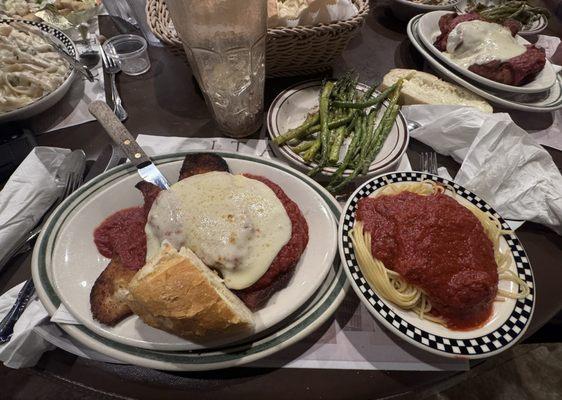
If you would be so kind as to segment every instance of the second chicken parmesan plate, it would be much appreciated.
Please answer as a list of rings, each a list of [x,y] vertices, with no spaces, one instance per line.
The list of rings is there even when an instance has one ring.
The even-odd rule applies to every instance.
[[[485,357],[502,351],[516,342],[523,334],[531,319],[535,297],[532,270],[525,253],[515,234],[498,214],[483,200],[454,182],[421,172],[403,172],[382,175],[361,186],[350,198],[340,220],[340,255],[344,260],[345,269],[357,294],[375,317],[395,333],[423,349],[446,356],[472,358]]]
[[[76,205],[58,229],[50,274],[58,295],[75,318],[92,331],[114,341],[139,347],[161,350],[186,350],[216,347],[249,338],[280,323],[305,303],[322,283],[334,261],[337,247],[336,222],[325,200],[303,181],[269,163],[254,162],[214,153],[188,153],[184,159],[161,165],[162,172],[173,185],[166,192],[139,179],[134,173],[125,174],[83,199],[74,199]]]
[[[545,57],[544,50],[533,45],[516,33],[520,27],[515,21],[505,21],[502,25],[485,20],[476,13],[458,15],[454,13],[443,11],[436,11],[424,15],[420,18],[418,31],[421,41],[437,58],[459,73],[487,87],[511,93],[537,93],[547,91],[556,82],[556,74],[552,65]]]

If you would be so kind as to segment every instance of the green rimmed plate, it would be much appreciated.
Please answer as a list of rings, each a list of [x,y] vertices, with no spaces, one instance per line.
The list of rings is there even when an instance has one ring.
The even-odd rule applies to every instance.
[[[172,352],[138,348],[103,337],[82,326],[72,325],[60,325],[70,336],[89,347],[110,357],[126,362],[152,368],[172,370],[203,370],[224,368],[244,364],[261,358],[280,350],[301,339],[319,327],[335,310],[343,298],[347,289],[347,282],[338,261],[331,266],[327,276],[313,295],[297,311],[281,322],[253,337],[251,341],[214,350],[199,349],[194,351]],[[54,234],[66,210],[79,199],[83,202],[89,193],[114,181],[136,174],[135,168],[129,165],[123,165],[105,173],[81,188],[63,203],[47,222],[34,250],[32,265],[33,278],[40,298],[49,312],[54,313],[61,302],[49,272],[48,264],[51,257],[55,239]],[[302,174],[276,162],[238,154],[217,153],[225,158],[228,162],[238,160],[256,163],[256,167],[269,167],[290,175],[313,190],[329,207],[334,219],[338,219],[340,211],[337,203],[321,186]],[[163,167],[167,164],[181,162],[185,153],[156,157],[155,162]]]

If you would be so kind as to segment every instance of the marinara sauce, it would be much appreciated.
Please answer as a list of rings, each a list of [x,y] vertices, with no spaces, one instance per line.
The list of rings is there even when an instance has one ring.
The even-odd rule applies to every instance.
[[[497,266],[494,257],[493,245],[479,221],[471,212],[449,196],[442,194],[425,196],[405,191],[393,196],[382,195],[374,198],[363,198],[358,202],[357,219],[363,222],[365,231],[371,232],[371,250],[374,256],[382,261],[386,267],[399,273],[408,283],[418,286],[426,293],[432,304],[432,314],[443,317],[449,328],[462,330],[471,329],[482,325],[491,315],[493,302],[497,294],[498,278]]]
[[[94,231],[94,241],[99,252],[104,256],[112,259],[119,258],[124,266],[128,268],[137,270],[143,267],[145,263],[146,253],[146,235],[144,230],[146,222],[146,215],[143,207],[133,207],[118,211],[106,218]]]

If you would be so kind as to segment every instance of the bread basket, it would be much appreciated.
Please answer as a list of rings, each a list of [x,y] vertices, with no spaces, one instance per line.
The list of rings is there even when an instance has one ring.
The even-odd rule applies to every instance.
[[[281,27],[267,29],[266,58],[267,56],[266,71],[268,77],[278,77],[313,74],[327,70],[335,58],[341,54],[349,41],[360,29],[369,11],[368,0],[352,0],[358,9],[358,13],[350,19],[312,26]],[[182,52],[183,48],[172,22],[164,0],[148,0],[146,6],[147,20],[153,33],[166,44]]]

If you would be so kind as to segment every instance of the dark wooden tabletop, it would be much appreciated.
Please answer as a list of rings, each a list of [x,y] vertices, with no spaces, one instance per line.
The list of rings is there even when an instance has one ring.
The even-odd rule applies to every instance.
[[[376,398],[404,395],[426,389],[446,387],[459,378],[460,372],[402,372],[298,369],[267,369],[241,368],[199,373],[169,373],[132,366],[106,364],[76,357],[60,350],[45,353],[35,368],[16,370],[0,367],[1,398],[41,399],[60,398],[100,399],[107,398],[218,398],[229,399],[246,398],[288,399],[295,398],[349,399]],[[167,136],[213,137],[222,135],[213,122],[197,89],[186,61],[166,48],[152,47],[149,52],[153,68],[147,73],[138,77],[118,76],[118,86],[129,116],[126,125],[131,132]],[[364,82],[373,82],[394,67],[424,69],[424,60],[409,42],[405,32],[406,24],[393,18],[385,0],[371,5],[371,13],[360,34],[350,42],[347,49],[334,65],[334,74],[353,68]],[[560,292],[562,249],[562,237],[537,224],[527,223],[517,231],[533,265],[538,293],[535,313],[527,337],[542,326],[562,309],[562,296]],[[91,161],[110,141],[96,121],[37,136],[40,145],[83,149]],[[30,276],[30,254],[15,259],[0,276],[0,294]],[[515,112],[508,111],[517,123],[527,129],[546,128],[552,123],[552,115]],[[266,81],[266,107],[281,90],[305,77],[270,80]],[[412,139],[408,152],[414,168],[418,165],[418,153],[430,149]],[[108,17],[101,17],[100,28],[107,37],[118,33]],[[460,168],[451,158],[439,156],[438,162],[454,173]],[[561,36],[561,23],[553,17],[546,33]],[[548,149],[558,167],[562,167],[562,152]]]

